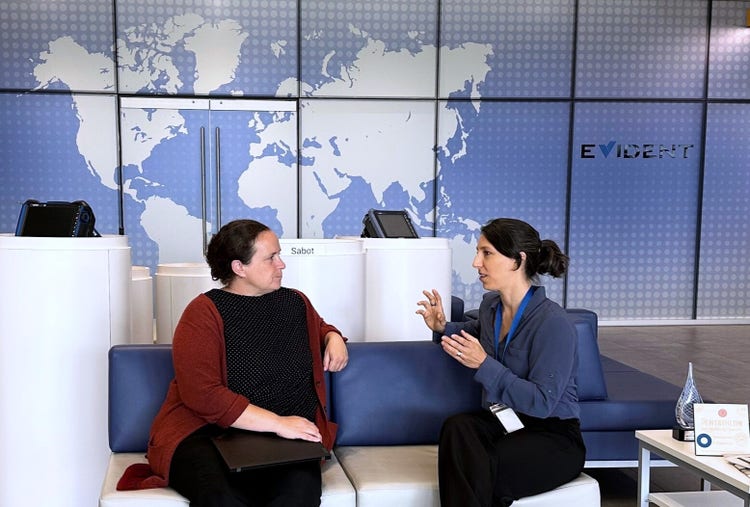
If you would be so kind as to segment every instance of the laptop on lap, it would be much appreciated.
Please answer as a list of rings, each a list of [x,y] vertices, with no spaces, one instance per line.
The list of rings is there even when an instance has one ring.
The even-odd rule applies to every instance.
[[[309,461],[327,459],[331,457],[330,452],[319,442],[286,439],[272,433],[266,433],[236,430],[231,430],[218,436],[212,437],[213,442],[230,470],[236,472],[255,468]]]

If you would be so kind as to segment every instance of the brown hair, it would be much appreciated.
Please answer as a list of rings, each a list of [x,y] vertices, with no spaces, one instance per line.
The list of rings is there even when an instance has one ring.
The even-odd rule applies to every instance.
[[[549,239],[541,240],[538,231],[527,223],[517,219],[505,218],[496,218],[488,222],[481,228],[481,232],[499,253],[515,260],[519,267],[522,261],[521,252],[526,253],[525,273],[528,279],[532,279],[541,274],[548,274],[554,277],[560,277],[568,270],[569,258],[554,241]]]
[[[242,219],[227,223],[213,236],[208,245],[206,253],[206,259],[210,269],[212,278],[227,284],[236,277],[231,266],[232,261],[239,260],[244,264],[248,264],[255,253],[255,242],[259,234],[271,229],[267,226],[254,220]]]

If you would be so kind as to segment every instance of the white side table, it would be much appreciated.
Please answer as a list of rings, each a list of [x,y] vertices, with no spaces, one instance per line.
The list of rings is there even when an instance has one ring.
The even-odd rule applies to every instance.
[[[639,451],[638,502],[639,507],[648,507],[650,502],[662,507],[728,507],[739,506],[750,507],[750,479],[720,456],[695,456],[694,442],[684,442],[673,439],[670,430],[639,430],[634,434],[639,442]],[[650,459],[651,451],[678,466],[693,472],[706,481],[717,485],[723,490],[684,492],[650,493]]]

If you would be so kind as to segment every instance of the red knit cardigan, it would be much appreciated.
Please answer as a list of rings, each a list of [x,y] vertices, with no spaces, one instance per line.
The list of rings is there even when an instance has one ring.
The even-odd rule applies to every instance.
[[[248,399],[228,389],[223,321],[213,302],[205,294],[201,294],[188,304],[175,330],[172,351],[175,376],[170,385],[164,402],[152,424],[147,452],[148,464],[134,464],[127,468],[117,485],[118,490],[146,489],[168,486],[171,459],[179,443],[190,434],[206,424],[215,424],[221,427],[229,427],[241,414],[249,404]],[[340,334],[337,328],[327,323],[321,318],[305,295],[298,291],[306,306],[307,328],[313,360],[313,374],[318,403],[315,422],[321,432],[323,445],[330,450],[333,446],[337,425],[327,419],[326,393],[322,358],[325,345],[324,340],[326,334],[332,331]]]

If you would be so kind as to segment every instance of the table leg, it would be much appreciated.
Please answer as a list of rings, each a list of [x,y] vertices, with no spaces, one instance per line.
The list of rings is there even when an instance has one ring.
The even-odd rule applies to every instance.
[[[642,443],[639,442],[638,475],[638,507],[649,507],[650,477],[650,451],[643,447]]]

